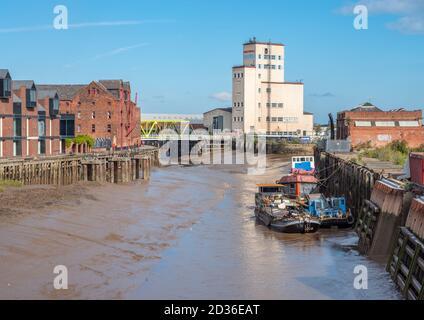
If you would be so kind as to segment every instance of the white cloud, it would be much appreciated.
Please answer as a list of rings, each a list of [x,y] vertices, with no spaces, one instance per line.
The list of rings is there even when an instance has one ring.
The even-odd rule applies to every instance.
[[[147,43],[142,43],[138,44],[124,47],[117,48],[108,52],[103,53],[99,54],[94,57],[94,60],[97,60],[101,58],[113,56],[126,52],[131,50],[150,45]]]
[[[405,33],[409,33],[424,34],[424,17],[414,17],[410,16],[412,17],[403,17],[394,22],[386,24],[388,25],[386,26],[390,29],[399,31]]]
[[[233,100],[232,99],[232,94],[228,92],[224,91],[222,92],[220,92],[212,94],[210,96],[211,99],[215,99],[216,100],[225,102]]]
[[[130,20],[128,21],[113,21],[91,22],[85,22],[81,23],[69,24],[69,29],[87,28],[100,27],[114,27],[125,26],[138,25],[150,23],[171,23],[175,20]],[[30,32],[51,30],[55,30],[53,25],[44,25],[42,26],[16,27],[12,28],[6,28],[0,29],[0,33],[13,33]]]
[[[336,96],[332,93],[330,92],[327,92],[323,93],[316,93],[310,94],[311,97],[324,98],[329,98],[334,97]]]
[[[375,14],[399,16],[397,20],[386,24],[387,28],[405,33],[424,33],[424,0],[363,0],[361,1],[357,1],[344,6],[338,9],[337,12],[343,14],[353,14],[353,9],[355,5],[365,5],[371,15]]]

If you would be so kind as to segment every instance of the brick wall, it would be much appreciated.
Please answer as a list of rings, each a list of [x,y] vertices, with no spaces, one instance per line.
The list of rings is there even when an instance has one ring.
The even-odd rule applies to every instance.
[[[417,147],[424,144],[424,128],[422,125],[422,111],[403,111],[381,112],[342,112],[338,114],[337,121],[337,139],[351,139],[353,148],[359,144],[371,142],[371,145],[378,147],[384,146],[391,142],[398,140],[405,140],[410,147]],[[391,127],[372,126],[370,127],[359,127],[355,126],[355,121],[418,121],[419,127],[403,127],[399,126]]]

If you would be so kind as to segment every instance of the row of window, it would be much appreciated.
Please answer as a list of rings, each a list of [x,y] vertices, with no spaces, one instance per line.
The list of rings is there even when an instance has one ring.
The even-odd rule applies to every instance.
[[[244,118],[242,117],[234,117],[233,121],[234,119],[234,122],[243,122],[244,120]]]
[[[107,132],[110,133],[112,132],[112,126],[113,125],[109,124],[107,126]],[[94,124],[92,124],[92,127],[91,132],[94,133],[96,132],[96,125]],[[81,125],[78,125],[77,128],[77,133],[81,133],[82,129],[81,130]]]
[[[270,55],[267,54],[263,55],[263,58],[266,60],[277,60],[277,56],[275,55]],[[260,53],[258,56],[258,59],[262,59],[262,55]],[[278,55],[278,60],[282,60],[282,56],[280,55]]]
[[[272,89],[271,91],[271,88],[267,88],[266,91],[267,93],[271,93]],[[261,88],[258,88],[258,93],[261,93],[262,92]]]
[[[284,106],[284,104],[282,103],[266,103],[266,107],[269,108],[283,108]],[[261,108],[261,103],[258,103],[258,107]]]
[[[243,78],[243,73],[234,73],[234,78]]]
[[[270,69],[275,70],[278,68],[280,70],[282,70],[282,65],[267,64],[261,65],[263,64],[258,64],[258,69],[262,69],[263,66],[263,69],[268,70]]]
[[[266,121],[269,122],[277,122],[292,123],[296,123],[298,122],[298,118],[296,117],[266,117]],[[259,123],[261,120],[261,118],[258,118]]]
[[[299,132],[291,132],[275,131],[269,131],[265,134],[269,135],[282,136],[298,136],[299,134]],[[304,131],[304,136],[306,136],[306,131]]]
[[[106,114],[108,119],[111,119],[112,118],[112,114],[109,110]],[[94,111],[92,111],[91,117],[92,119],[96,119],[96,112]],[[80,119],[81,119],[81,112],[78,112],[77,114],[77,118]]]
[[[355,126],[358,127],[408,127],[419,127],[420,125],[419,121],[355,121]]]
[[[284,104],[282,103],[266,103],[266,107],[269,108],[284,108]],[[234,102],[234,107],[244,107],[244,103],[242,102]],[[258,107],[261,108],[261,103],[258,103]]]

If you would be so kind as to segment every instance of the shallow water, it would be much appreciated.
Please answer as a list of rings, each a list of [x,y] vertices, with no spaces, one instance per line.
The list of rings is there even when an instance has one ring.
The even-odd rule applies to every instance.
[[[268,161],[269,169],[260,177],[247,175],[244,167],[236,166],[187,167],[177,166],[157,169],[153,173],[150,182],[123,186],[107,185],[90,189],[91,199],[76,200],[75,205],[64,204],[23,216],[0,219],[0,298],[37,299],[100,299],[104,298],[156,299],[400,299],[399,295],[383,266],[360,256],[355,249],[357,239],[353,231],[325,230],[315,234],[301,235],[287,235],[276,233],[257,223],[254,217],[254,196],[256,183],[272,182],[288,171],[288,163],[274,158]],[[66,265],[69,272],[69,291],[53,290],[54,265]],[[368,290],[357,290],[353,288],[354,269],[358,264],[368,267]]]

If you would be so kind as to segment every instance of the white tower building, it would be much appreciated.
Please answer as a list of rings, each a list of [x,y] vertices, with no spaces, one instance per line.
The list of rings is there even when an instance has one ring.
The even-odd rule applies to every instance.
[[[232,96],[233,118],[233,131],[241,133],[255,132],[263,134],[283,136],[310,136],[313,132],[313,115],[304,111],[304,85],[300,82],[285,82],[285,49],[284,44],[259,42],[254,39],[243,45],[243,65],[233,67],[233,92]]]

